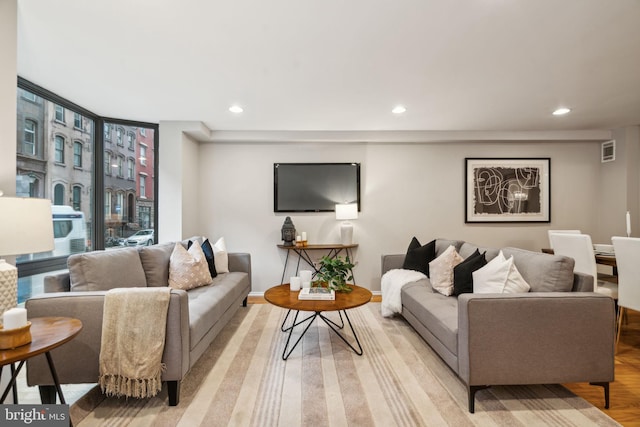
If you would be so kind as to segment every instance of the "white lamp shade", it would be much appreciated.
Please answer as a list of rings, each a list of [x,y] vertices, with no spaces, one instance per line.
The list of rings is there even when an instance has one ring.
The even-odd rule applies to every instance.
[[[53,250],[54,246],[53,226],[51,205],[51,201],[47,199],[7,197],[0,197],[0,255],[20,255]]]
[[[352,203],[348,204],[336,204],[335,206],[336,220],[349,220],[358,218],[358,207],[357,203]]]

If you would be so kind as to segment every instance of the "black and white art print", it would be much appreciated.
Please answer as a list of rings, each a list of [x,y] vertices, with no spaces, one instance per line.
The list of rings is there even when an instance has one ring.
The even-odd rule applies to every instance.
[[[465,222],[469,223],[480,222],[550,222],[550,158],[466,158],[466,194],[465,207],[466,211]]]

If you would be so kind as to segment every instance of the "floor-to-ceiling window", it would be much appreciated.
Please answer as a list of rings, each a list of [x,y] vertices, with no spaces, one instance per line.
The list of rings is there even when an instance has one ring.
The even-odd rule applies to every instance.
[[[126,247],[127,238],[144,229],[150,229],[155,242],[156,207],[155,193],[140,204],[139,171],[147,174],[153,182],[148,184],[155,190],[155,160],[153,154],[157,148],[157,125],[123,120],[105,119],[63,98],[62,94],[54,94],[19,77],[17,96],[17,149],[16,196],[47,198],[52,202],[52,226],[54,230],[55,249],[51,252],[35,254],[23,254],[17,258],[19,281],[19,303],[32,295],[42,292],[43,276],[66,268],[66,259],[70,254],[96,249]],[[146,146],[145,158],[151,155],[146,167],[141,165],[139,146],[143,142]]]
[[[155,184],[146,182],[150,179],[155,182],[155,140],[157,136],[157,128],[137,125],[127,122],[104,122],[103,134],[105,135],[104,150],[105,163],[104,184],[109,190],[105,203],[104,227],[109,248],[146,245],[157,242],[155,235],[155,197],[154,192]],[[115,129],[115,140],[106,139],[106,135],[111,135],[111,129]],[[110,168],[106,168],[106,159],[110,159]]]

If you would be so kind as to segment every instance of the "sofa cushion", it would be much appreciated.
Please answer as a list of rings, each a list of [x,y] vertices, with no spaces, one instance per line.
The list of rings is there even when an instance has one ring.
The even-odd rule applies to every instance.
[[[435,247],[435,240],[432,241],[424,245],[421,245],[417,238],[413,237],[407,250],[402,268],[408,270],[415,270],[423,273],[429,277],[429,263],[436,258]]]
[[[458,354],[457,344],[458,324],[458,298],[448,297],[433,291],[429,279],[424,279],[407,285],[402,288],[401,295],[403,310],[406,308],[454,355]]]
[[[169,262],[175,243],[171,242],[172,243],[167,243],[141,247],[139,250],[139,254],[147,281],[147,286],[152,287],[159,287],[168,286],[169,272]]]
[[[180,242],[176,242],[175,246],[170,258],[169,271],[169,286],[175,289],[189,290],[194,288],[211,284],[212,280],[205,257],[200,244],[195,244],[187,251]]]
[[[500,250],[499,249],[486,247],[478,246],[472,243],[464,242],[458,251],[461,256],[466,259],[477,250],[481,253],[485,252],[485,258],[487,262],[491,260],[497,256]]]
[[[436,241],[436,257],[441,255],[444,251],[448,249],[452,244],[458,253],[465,241],[458,240],[454,240],[438,238]]]
[[[452,295],[453,289],[453,270],[455,266],[461,263],[463,259],[457,252],[454,246],[450,245],[443,253],[434,260],[429,263],[429,268],[431,273],[430,280],[433,289],[446,296]]]
[[[68,259],[68,265],[71,283],[70,287],[71,291],[98,291],[126,287],[146,287],[146,278],[137,248],[120,248],[115,250],[101,251],[96,251],[71,255]]]
[[[190,351],[196,346],[223,315],[243,293],[245,288],[249,286],[249,278],[247,273],[241,272],[232,272],[220,274],[214,279],[211,285],[198,288],[188,291],[189,307]]]
[[[574,267],[574,262],[573,258],[530,251],[522,249],[507,247],[502,250],[506,257],[514,256],[514,263],[525,280],[530,286],[530,292],[571,292],[573,285],[574,275],[573,271]]]
[[[461,263],[454,267],[453,295],[457,296],[463,293],[473,293],[473,278],[472,273],[486,265],[485,253],[480,253],[478,249],[477,249]]]

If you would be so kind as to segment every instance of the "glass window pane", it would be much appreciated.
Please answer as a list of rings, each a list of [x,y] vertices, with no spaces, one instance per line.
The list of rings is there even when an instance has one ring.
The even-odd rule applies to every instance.
[[[31,197],[46,198],[52,200],[52,226],[54,230],[54,249],[48,252],[33,254],[21,254],[16,260],[19,270],[21,264],[54,257],[64,257],[77,252],[83,252],[91,248],[90,234],[92,219],[91,201],[93,173],[94,121],[75,112],[70,111],[74,118],[73,126],[65,123],[66,108],[18,87],[17,106],[17,128],[24,131],[18,133],[18,144],[16,168],[16,195],[20,197]],[[82,160],[82,169],[65,167],[65,149],[67,141],[77,141],[86,155]],[[19,284],[19,302],[32,295],[31,281],[21,277]],[[21,289],[23,283],[29,288]],[[66,195],[66,187],[70,191]]]
[[[112,122],[104,125],[115,130],[116,145],[104,145],[110,149],[105,151],[105,163],[110,158],[109,167],[105,164],[104,184],[105,188],[105,246],[110,249],[128,246],[146,245],[155,241],[154,228],[155,228],[153,187],[154,167],[154,148],[155,129],[130,126]],[[147,179],[141,181],[142,176]]]

